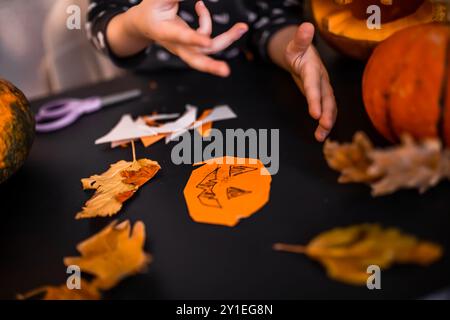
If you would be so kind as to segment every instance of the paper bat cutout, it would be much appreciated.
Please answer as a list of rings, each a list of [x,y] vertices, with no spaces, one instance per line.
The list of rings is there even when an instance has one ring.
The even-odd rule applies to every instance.
[[[117,125],[106,135],[96,140],[94,144],[99,144],[115,142],[120,141],[128,141],[138,139],[143,136],[153,135],[158,134],[150,127],[145,125],[145,122],[141,119],[134,121],[130,115],[126,113],[121,119]]]
[[[197,108],[193,106],[189,105],[186,106],[186,111],[180,118],[175,121],[166,123],[165,124],[154,129],[157,134],[162,134],[176,132],[185,128],[189,126],[194,122],[195,122],[197,115]]]
[[[119,122],[109,133],[95,141],[95,144],[111,143],[119,141],[124,142],[139,139],[143,137],[156,135],[164,133],[170,133],[177,130],[180,130],[192,124],[196,118],[197,108],[190,106],[186,106],[186,113],[181,117],[175,121],[170,122],[158,127],[154,126],[150,126],[145,122],[172,119],[176,114],[167,114],[155,115],[143,118],[139,117],[135,122],[130,115],[124,115]]]
[[[155,114],[151,116],[140,117],[131,125],[136,127],[136,132],[142,132],[142,130],[147,131],[146,125],[153,127],[159,126],[157,121],[164,120],[168,120],[173,119],[179,117],[179,114]],[[140,137],[141,140],[144,146],[147,147],[159,141],[167,136],[167,134],[158,134],[156,135]],[[128,129],[129,123],[129,119],[126,119],[126,125],[124,125],[124,122],[120,122],[112,131],[116,135],[125,135],[125,136],[129,134]],[[111,148],[115,148],[121,146],[126,146],[133,141],[134,141],[138,138],[134,138],[132,139],[123,140],[115,141],[111,142]],[[154,133],[153,129],[151,134],[155,134]],[[109,138],[100,138],[103,139],[111,139]],[[110,133],[105,137],[107,137],[112,133]],[[133,129],[131,132],[135,131]]]
[[[227,157],[208,160],[202,164],[203,166],[193,171],[189,180],[184,190],[184,195],[191,218],[196,222],[223,225],[232,227],[236,225],[241,219],[249,217],[259,210],[268,202],[270,193],[271,177],[269,172],[259,160]]]
[[[140,117],[134,121],[130,115],[124,115],[119,122],[109,133],[95,141],[96,144],[111,143],[112,148],[124,145],[141,138],[142,143],[147,147],[165,138],[166,144],[174,140],[189,130],[198,129],[199,133],[209,135],[212,126],[212,122],[236,118],[236,114],[227,106],[219,106],[205,111],[199,119],[197,119],[197,108],[193,106],[188,105],[184,114],[176,120],[160,124],[156,121],[174,119],[179,114],[157,114],[145,117]]]
[[[174,133],[170,136],[166,138],[166,143],[172,141],[178,137],[182,135],[189,130],[195,129],[200,127],[205,124],[219,121],[232,119],[237,117],[235,113],[231,109],[229,106],[223,105],[225,106],[220,106],[213,108],[211,112],[200,121],[196,121],[191,124],[188,128],[185,128]]]

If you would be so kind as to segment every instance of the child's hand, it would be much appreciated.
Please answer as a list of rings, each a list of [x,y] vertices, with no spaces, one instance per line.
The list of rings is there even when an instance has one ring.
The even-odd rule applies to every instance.
[[[108,41],[114,42],[114,31],[121,27],[129,36],[127,41],[121,37],[115,41],[117,52],[122,53],[122,49],[128,50],[118,42],[129,41],[133,38],[142,42],[135,48],[145,47],[153,41],[161,45],[174,54],[178,56],[194,69],[224,77],[228,76],[230,72],[228,65],[223,61],[216,60],[208,56],[223,50],[239,39],[248,30],[248,26],[243,23],[236,24],[229,30],[213,39],[210,38],[212,31],[212,20],[209,11],[202,1],[198,1],[195,8],[199,18],[199,26],[198,30],[191,29],[186,22],[177,15],[180,0],[143,0],[140,4],[133,7],[127,11],[123,22],[115,21],[120,26],[113,26],[114,18],[110,23],[112,31],[108,30]]]
[[[320,123],[315,133],[316,140],[324,141],[330,132],[335,122],[337,114],[337,107],[332,87],[325,67],[322,62],[318,53],[312,44],[312,40],[314,35],[314,26],[309,23],[304,23],[297,29],[294,38],[287,44],[285,55],[288,64],[288,68],[298,86],[306,97],[308,102],[310,115]]]

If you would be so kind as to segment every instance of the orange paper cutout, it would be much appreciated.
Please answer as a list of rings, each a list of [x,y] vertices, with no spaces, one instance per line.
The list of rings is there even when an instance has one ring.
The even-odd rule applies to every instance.
[[[166,134],[161,134],[152,136],[141,137],[141,141],[144,146],[144,147],[148,147],[152,145],[165,138],[166,136]]]
[[[203,137],[208,137],[211,133],[212,126],[212,122],[205,122],[207,123],[203,123],[202,126],[201,126],[197,128],[197,132]],[[206,109],[198,119],[197,121],[203,121],[204,119],[210,115],[213,110],[214,109]]]
[[[158,135],[142,137],[140,138],[142,143],[146,148],[158,142],[163,139],[168,135],[164,134],[158,134]],[[144,121],[145,121],[147,125],[157,127],[161,125],[160,123],[155,120],[153,120],[149,117],[144,117]],[[153,116],[157,115],[157,112],[153,112],[152,115]]]
[[[147,116],[145,117],[144,118],[145,123],[149,126],[158,126],[160,125],[157,121],[150,118],[150,117]],[[151,116],[155,116],[159,113],[155,112],[154,112],[151,115]]]
[[[184,194],[191,218],[196,222],[229,226],[235,226],[243,218],[248,218],[260,209],[268,202],[270,193],[271,177],[269,173],[260,160],[229,157],[208,160],[203,166],[193,171],[189,180],[184,190]]]

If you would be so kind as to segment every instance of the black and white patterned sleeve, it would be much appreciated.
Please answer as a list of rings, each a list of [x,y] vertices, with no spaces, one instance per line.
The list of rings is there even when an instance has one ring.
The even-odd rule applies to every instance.
[[[128,68],[132,68],[139,65],[146,57],[145,50],[132,57],[126,58],[117,58],[111,50],[107,42],[106,31],[109,21],[117,15],[127,11],[131,7],[141,2],[141,0],[90,0],[90,4],[88,8],[87,21],[85,28],[89,40],[94,46],[98,50],[109,56],[114,63],[120,67]]]
[[[259,56],[265,60],[269,60],[267,47],[271,37],[278,31],[290,25],[299,25],[302,21],[303,1],[299,0],[245,0],[248,11],[247,13],[250,24],[250,29],[251,45],[253,49]]]

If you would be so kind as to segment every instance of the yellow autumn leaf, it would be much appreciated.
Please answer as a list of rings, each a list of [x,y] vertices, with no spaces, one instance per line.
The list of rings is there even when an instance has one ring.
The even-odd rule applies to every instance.
[[[101,299],[101,295],[95,286],[86,281],[81,278],[81,288],[72,290],[68,288],[66,284],[58,286],[46,286],[38,288],[27,293],[22,295],[18,295],[17,298],[20,300],[24,300],[39,296],[43,294],[42,300],[97,300]]]
[[[76,265],[83,271],[95,275],[91,282],[81,279],[81,289],[76,289],[70,290],[66,284],[58,286],[44,286],[33,290],[25,294],[16,296],[21,300],[28,299],[44,295],[41,299],[48,300],[97,300],[101,299],[100,290],[109,290],[125,277],[139,272],[145,268],[147,264],[151,262],[151,257],[142,250],[145,242],[145,225],[141,222],[136,222],[132,230],[129,221],[125,221],[119,224],[115,221],[95,235],[80,243],[77,248],[82,255],[81,257],[69,257],[64,259],[65,266]]]
[[[367,268],[371,265],[376,265],[383,269],[391,267],[394,263],[403,264],[416,264],[427,266],[441,258],[443,251],[442,246],[429,242],[419,240],[413,236],[404,233],[394,228],[383,228],[376,224],[363,224],[344,228],[337,228],[321,234],[312,240],[307,246],[284,244],[275,244],[274,250],[305,254],[320,262],[325,267],[330,278],[350,284],[357,285],[365,285],[368,277]]]
[[[156,175],[160,168],[157,162],[146,159],[141,159],[133,162],[120,161],[112,165],[109,170],[100,175],[96,175],[81,180],[83,189],[94,189],[96,191],[92,198],[87,201],[82,211],[76,215],[76,219],[111,216],[120,211],[124,202],[133,196],[134,193],[144,184]]]
[[[107,290],[113,287],[125,277],[139,272],[143,270],[151,260],[151,256],[147,254],[143,251],[145,240],[145,226],[141,221],[136,222],[132,229],[129,221],[125,221],[119,224],[115,221],[95,235],[82,242],[77,246],[77,250],[81,253],[81,257],[68,257],[64,259],[65,266],[74,265],[79,266],[83,272],[86,272],[95,276],[91,285],[103,290]]]

